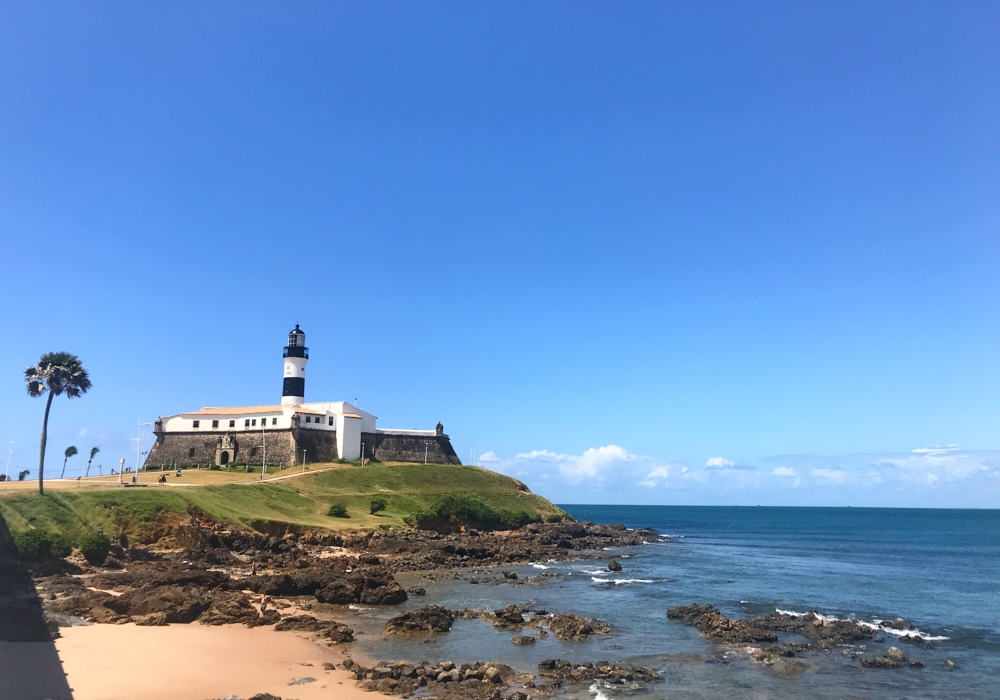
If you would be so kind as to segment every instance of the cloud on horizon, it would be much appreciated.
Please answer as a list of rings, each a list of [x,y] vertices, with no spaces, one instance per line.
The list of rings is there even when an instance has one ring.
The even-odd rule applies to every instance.
[[[560,503],[673,504],[856,505],[860,506],[963,507],[1000,507],[1000,451],[963,450],[956,446],[917,448],[907,452],[863,453],[834,456],[806,455],[781,455],[756,459],[757,466],[739,464],[722,456],[709,458],[703,467],[694,467],[681,459],[664,459],[632,453],[618,445],[589,448],[580,454],[564,454],[543,449],[524,452],[505,459],[490,450],[479,459],[482,465],[525,481],[532,490]]]

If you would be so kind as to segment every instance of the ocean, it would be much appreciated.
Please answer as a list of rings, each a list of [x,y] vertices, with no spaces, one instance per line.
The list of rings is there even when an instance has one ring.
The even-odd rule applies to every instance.
[[[608,571],[605,561],[539,562],[516,569],[522,577],[559,574],[534,586],[472,585],[464,578],[425,585],[428,596],[407,601],[407,608],[438,602],[451,608],[497,608],[513,603],[601,618],[612,623],[614,635],[585,642],[562,642],[550,637],[526,648],[509,644],[510,635],[478,620],[457,620],[452,631],[424,643],[381,639],[374,630],[395,611],[358,611],[373,623],[358,637],[362,651],[376,658],[442,661],[498,660],[527,671],[548,657],[573,661],[628,660],[658,670],[663,681],[638,688],[575,686],[555,696],[592,699],[641,698],[717,700],[723,698],[826,698],[835,699],[1000,698],[1000,510],[624,506],[565,505],[576,519],[654,528],[662,541],[634,549],[605,552],[624,565],[621,574]],[[666,608],[695,602],[713,604],[730,617],[815,610],[825,615],[871,621],[906,618],[931,642],[923,645],[902,644],[887,631],[867,645],[867,652],[881,652],[893,645],[925,664],[921,668],[863,669],[846,648],[803,655],[807,670],[792,678],[781,678],[750,659],[746,651],[723,648],[701,637],[694,628],[666,619]]]

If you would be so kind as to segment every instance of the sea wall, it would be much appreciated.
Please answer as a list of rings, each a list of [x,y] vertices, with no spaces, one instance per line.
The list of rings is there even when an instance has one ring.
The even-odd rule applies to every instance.
[[[382,461],[396,461],[424,463],[426,450],[426,462],[436,464],[462,464],[447,435],[421,436],[376,432],[378,433],[362,433],[361,439],[364,444],[365,457]]]

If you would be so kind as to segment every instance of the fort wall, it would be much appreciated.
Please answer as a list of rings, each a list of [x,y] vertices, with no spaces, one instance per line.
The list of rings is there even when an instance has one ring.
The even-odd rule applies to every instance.
[[[399,461],[424,463],[426,450],[426,462],[436,464],[462,464],[454,450],[447,435],[420,436],[377,432],[379,433],[362,433],[361,439],[364,444],[364,456],[382,461]]]

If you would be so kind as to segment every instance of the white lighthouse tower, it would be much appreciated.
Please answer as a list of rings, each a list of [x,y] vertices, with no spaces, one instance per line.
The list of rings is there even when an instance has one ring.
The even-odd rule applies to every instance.
[[[305,345],[305,335],[297,323],[295,327],[288,335],[288,343],[283,352],[284,364],[283,387],[281,405],[299,405],[304,403],[304,393],[306,364],[308,360],[308,349]]]

